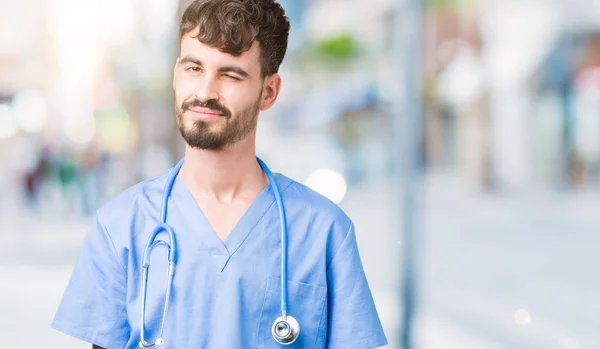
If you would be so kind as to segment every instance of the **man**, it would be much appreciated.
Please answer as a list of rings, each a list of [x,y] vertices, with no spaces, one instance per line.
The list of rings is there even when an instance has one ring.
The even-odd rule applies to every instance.
[[[281,220],[275,189],[255,156],[255,139],[258,114],[274,105],[281,87],[281,79],[277,72],[286,52],[289,24],[282,7],[272,0],[196,0],[185,10],[180,27],[180,55],[174,66],[175,104],[177,123],[187,145],[182,167],[128,189],[99,209],[53,323],[54,328],[93,344],[95,348],[136,348],[140,345],[164,344],[164,348],[188,349],[195,348],[282,348],[274,338],[274,331],[288,331],[286,326],[275,329],[274,320],[282,315],[282,279],[287,280],[287,311],[299,323],[300,329],[290,348],[340,348],[371,349],[387,344],[362,267],[352,222],[334,203],[280,173],[272,177],[281,195],[287,220],[287,277],[283,279]],[[166,194],[168,206],[165,220],[175,231],[177,253],[171,288],[167,287],[168,277],[167,249],[159,243],[152,250],[146,288],[141,278],[148,238],[162,218],[161,202]],[[165,297],[170,300],[162,331]],[[169,178],[173,178],[170,194],[164,189]]]

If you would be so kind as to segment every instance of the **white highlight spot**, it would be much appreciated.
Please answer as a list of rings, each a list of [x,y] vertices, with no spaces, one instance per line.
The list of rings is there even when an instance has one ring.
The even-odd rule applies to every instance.
[[[523,309],[519,309],[515,312],[514,316],[515,320],[518,325],[526,325],[530,324],[532,319],[530,314],[527,310]]]
[[[347,189],[347,185],[345,179],[339,172],[329,169],[319,169],[310,174],[306,181],[306,185],[312,189],[328,198],[332,201],[337,204],[341,202],[345,196]]]

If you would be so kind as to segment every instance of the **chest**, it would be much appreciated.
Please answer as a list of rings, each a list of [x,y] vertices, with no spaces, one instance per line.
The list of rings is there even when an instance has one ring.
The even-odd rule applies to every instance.
[[[273,323],[281,314],[281,280],[278,276],[280,267],[276,249],[270,254],[265,255],[257,253],[244,255],[243,262],[233,260],[224,273],[216,273],[208,261],[195,255],[195,260],[188,260],[190,244],[182,244],[181,257],[175,273],[170,301],[164,334],[164,338],[175,348],[246,348],[277,349],[282,348],[272,339],[271,328]],[[327,327],[323,315],[327,308],[327,289],[321,276],[307,274],[303,282],[289,280],[287,284],[288,308],[301,325],[300,339],[288,348],[325,348],[321,341]],[[146,316],[157,321],[161,319],[164,302],[166,284],[164,278],[167,266],[164,262],[152,264],[147,290]],[[126,348],[137,348],[140,336],[139,316],[140,304],[134,301],[129,310],[134,320],[130,323],[132,336],[131,345]],[[155,326],[147,325],[146,330],[150,329],[149,338],[156,338],[159,329],[156,322]],[[291,266],[294,270],[307,268]]]
[[[209,202],[200,200],[196,200],[199,207],[208,223],[221,241],[224,241],[229,235],[249,208],[251,204],[251,201],[242,200],[226,204],[214,202]]]

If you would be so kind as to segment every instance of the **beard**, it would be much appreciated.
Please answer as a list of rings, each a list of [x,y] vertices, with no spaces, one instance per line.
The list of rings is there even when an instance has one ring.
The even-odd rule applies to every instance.
[[[177,122],[181,135],[188,145],[193,148],[218,151],[226,148],[246,138],[256,127],[262,93],[257,100],[232,118],[232,113],[224,106],[213,99],[202,102],[197,99],[182,103],[181,107],[175,106]],[[189,111],[193,107],[201,107],[210,109],[224,115],[216,120],[212,120],[213,123],[222,123],[218,130],[211,130],[211,122],[203,120],[194,120],[192,125],[187,126],[184,119],[185,113]]]

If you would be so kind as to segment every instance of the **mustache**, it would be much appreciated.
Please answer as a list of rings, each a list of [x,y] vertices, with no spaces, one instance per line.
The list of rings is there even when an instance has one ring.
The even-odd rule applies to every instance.
[[[195,99],[183,103],[181,109],[186,112],[192,108],[197,107],[206,108],[223,114],[226,118],[230,118],[231,112],[224,106],[219,103],[214,99],[206,100],[208,101],[203,102],[197,99]]]

